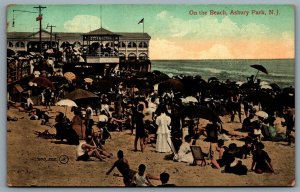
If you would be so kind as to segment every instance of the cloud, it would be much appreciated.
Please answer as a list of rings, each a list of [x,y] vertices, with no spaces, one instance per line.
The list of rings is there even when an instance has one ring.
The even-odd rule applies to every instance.
[[[150,47],[151,53],[150,55],[151,59],[167,59],[165,58],[174,59],[193,59],[197,58],[195,56],[196,53],[192,51],[190,51],[171,41],[165,39],[161,39],[157,38],[159,39],[152,39],[150,42]]]
[[[78,15],[74,17],[73,16],[72,20],[69,20],[64,23],[64,28],[66,32],[88,32],[99,28],[100,26],[100,18],[96,16],[88,15]]]
[[[240,26],[232,20],[227,16],[221,19],[216,17],[208,16],[201,17],[196,19],[184,20],[180,18],[173,16],[169,11],[163,11],[157,14],[156,19],[164,24],[163,35],[168,35],[176,38],[179,37],[187,37],[204,39],[211,38],[256,38],[267,37],[270,32],[269,28],[262,24],[250,23]]]
[[[198,58],[201,59],[231,59],[232,57],[232,55],[227,47],[221,44],[214,44],[212,47],[207,50],[201,51]]]

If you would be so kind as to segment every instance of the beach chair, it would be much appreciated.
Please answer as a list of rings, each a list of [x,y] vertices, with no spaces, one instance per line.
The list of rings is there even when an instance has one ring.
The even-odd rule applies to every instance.
[[[194,158],[194,163],[191,165],[197,165],[197,161],[201,161],[200,167],[201,166],[205,166],[206,164],[205,156],[204,155],[200,146],[195,145],[191,145],[190,147],[192,152],[192,154]]]

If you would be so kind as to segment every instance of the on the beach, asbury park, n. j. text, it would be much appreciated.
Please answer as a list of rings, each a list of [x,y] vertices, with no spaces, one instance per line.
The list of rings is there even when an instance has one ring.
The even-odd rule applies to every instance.
[[[279,10],[270,9],[266,10],[262,9],[258,10],[250,9],[252,10],[229,10],[231,11],[225,10],[191,10],[193,9],[189,10],[189,15],[202,15],[200,16],[206,15],[210,15],[214,16],[219,15],[224,15],[249,16],[253,15],[254,16],[263,16],[270,15],[277,16],[280,14]]]

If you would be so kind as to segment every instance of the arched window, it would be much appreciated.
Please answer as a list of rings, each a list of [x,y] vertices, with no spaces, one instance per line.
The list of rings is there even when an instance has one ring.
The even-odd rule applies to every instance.
[[[126,57],[124,53],[119,53],[119,57],[120,61],[125,61],[126,59]]]
[[[139,44],[139,48],[147,48],[148,46],[146,42],[140,42]]]
[[[126,46],[124,42],[120,42],[120,48],[125,48]]]
[[[16,43],[16,47],[19,48],[24,48],[25,47],[25,43],[21,41],[20,41]]]
[[[129,42],[127,47],[130,48],[136,48],[137,46],[135,42]]]
[[[8,43],[8,47],[12,48],[14,46],[12,42],[9,41]]]
[[[142,53],[140,54],[139,55],[139,60],[146,60],[148,58],[147,54],[143,53]]]
[[[136,60],[137,57],[136,54],[132,53],[131,52],[128,56],[128,60]]]

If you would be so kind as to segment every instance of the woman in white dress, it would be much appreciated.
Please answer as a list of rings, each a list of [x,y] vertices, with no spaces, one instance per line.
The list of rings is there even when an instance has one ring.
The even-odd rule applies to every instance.
[[[156,123],[158,127],[157,133],[156,150],[158,152],[166,153],[171,151],[170,144],[171,144],[170,133],[169,127],[171,122],[171,118],[170,117],[166,115],[166,110],[164,107],[161,111],[161,113],[156,119]],[[167,143],[169,142],[169,144]]]

